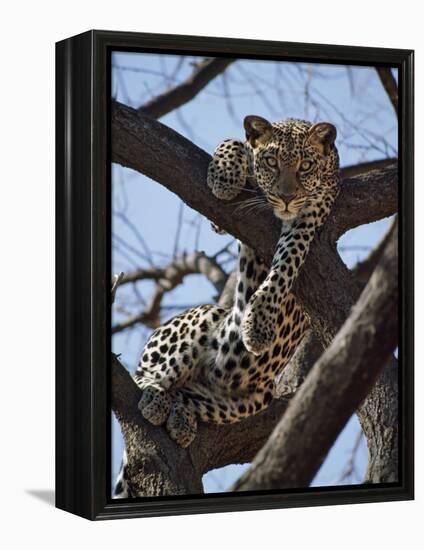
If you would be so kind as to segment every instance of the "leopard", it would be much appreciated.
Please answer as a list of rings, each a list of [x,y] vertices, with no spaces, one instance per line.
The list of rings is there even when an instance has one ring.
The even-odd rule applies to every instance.
[[[219,144],[208,167],[207,184],[214,196],[223,201],[231,201],[251,186],[259,196],[255,199],[268,207],[281,222],[281,230],[270,268],[251,246],[240,242],[233,305],[229,307],[207,304],[192,308],[174,317],[155,330],[146,343],[133,379],[142,391],[138,407],[142,416],[154,426],[165,425],[169,435],[180,447],[187,448],[195,439],[199,421],[220,425],[238,422],[267,408],[276,395],[276,382],[310,327],[310,318],[295,298],[292,289],[315,235],[325,222],[338,196],[340,187],[339,156],[335,142],[337,134],[336,127],[327,121],[314,123],[292,118],[273,123],[260,116],[250,115],[244,118],[245,141],[228,139]],[[128,486],[125,482],[125,459],[114,491],[117,498],[129,496]]]

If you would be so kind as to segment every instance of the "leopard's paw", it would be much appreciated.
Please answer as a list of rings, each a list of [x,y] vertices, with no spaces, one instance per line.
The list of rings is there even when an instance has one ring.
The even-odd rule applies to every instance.
[[[189,446],[195,438],[197,433],[197,420],[195,415],[196,414],[189,410],[180,402],[174,402],[169,415],[166,426],[168,432],[170,436],[180,447],[185,448]]]
[[[144,418],[154,425],[157,426],[164,424],[169,414],[171,408],[172,402],[170,397],[162,388],[158,388],[154,386],[148,386],[143,390],[141,398],[138,404],[139,409]]]
[[[207,181],[208,186],[216,197],[222,200],[230,200],[237,196],[244,188],[246,184],[248,165],[247,155],[243,142],[237,140],[229,139],[221,143],[216,149],[208,168]]]
[[[265,352],[270,349],[274,341],[274,339],[262,333],[247,329],[243,331],[243,342],[247,350],[256,356],[259,356]]]
[[[243,342],[247,350],[257,356],[258,356],[270,349],[275,340],[275,334],[271,322],[267,320],[267,314],[256,311],[251,308],[249,303],[245,312],[242,324],[242,336]]]

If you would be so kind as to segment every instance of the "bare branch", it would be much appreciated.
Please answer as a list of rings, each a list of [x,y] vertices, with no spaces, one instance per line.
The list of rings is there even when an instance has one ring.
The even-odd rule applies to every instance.
[[[177,225],[175,236],[173,251],[173,255],[174,259],[176,257],[178,253],[179,243],[181,232],[183,220],[184,202],[180,201],[178,216]]]
[[[165,268],[155,268],[141,269],[125,274],[121,280],[121,284],[151,278],[157,281],[156,286],[149,304],[145,308],[143,312],[128,318],[112,327],[112,334],[119,332],[140,323],[153,328],[157,328],[160,324],[161,303],[164,295],[177,287],[187,275],[194,274],[203,274],[213,285],[219,294],[221,293],[225,285],[227,278],[227,274],[220,266],[216,259],[210,258],[201,251],[176,258]]]
[[[377,67],[376,69],[382,84],[386,92],[395,111],[396,115],[398,115],[398,88],[397,83],[390,68],[388,67]]]
[[[140,245],[144,252],[143,253],[138,253],[138,255],[142,255],[150,265],[153,265],[153,259],[151,251],[140,232],[136,226],[127,216],[124,212],[114,212],[114,215],[122,221],[130,230],[137,239]],[[129,247],[128,243],[122,239],[120,239],[121,241],[125,242],[127,247]],[[119,240],[119,238],[116,234],[115,239]]]
[[[128,283],[132,283],[143,280],[157,280],[164,276],[165,268],[157,267],[152,267],[150,268],[139,268],[132,271],[125,272],[123,277],[121,281],[121,285],[124,285]]]
[[[235,60],[227,58],[215,58],[211,59],[206,59],[201,63],[196,65],[195,69],[188,79],[169,90],[157,96],[139,108],[139,111],[154,118],[159,118],[165,115],[171,111],[180,107],[191,100],[217,76],[223,72]]]

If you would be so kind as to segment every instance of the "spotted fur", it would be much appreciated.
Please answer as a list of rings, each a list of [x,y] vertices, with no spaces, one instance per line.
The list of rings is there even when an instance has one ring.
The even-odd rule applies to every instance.
[[[207,182],[213,193],[222,200],[234,199],[245,187],[248,178],[253,179],[262,193],[262,199],[282,221],[281,233],[270,269],[249,246],[241,244],[238,261],[238,275],[233,308],[227,309],[211,304],[191,309],[170,320],[151,335],[143,352],[134,379],[143,391],[139,406],[142,415],[154,425],[166,424],[170,436],[182,447],[188,446],[195,438],[198,420],[219,424],[234,423],[267,407],[273,398],[275,380],[289,360],[302,339],[308,326],[308,318],[296,301],[291,289],[305,258],[314,235],[329,213],[339,190],[339,167],[337,150],[335,146],[336,128],[328,123],[315,124],[293,119],[272,124],[260,117],[250,116],[245,119],[246,142],[227,140],[218,146],[209,167]]]

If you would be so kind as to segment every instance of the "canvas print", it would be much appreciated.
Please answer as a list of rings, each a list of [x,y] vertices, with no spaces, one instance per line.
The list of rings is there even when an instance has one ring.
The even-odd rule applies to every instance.
[[[399,482],[398,378],[399,364],[397,264],[398,76],[396,68],[141,52],[112,51],[110,68],[111,126],[111,347],[113,355],[110,384],[111,398],[110,496],[114,499],[142,499],[169,496],[297,491]]]

